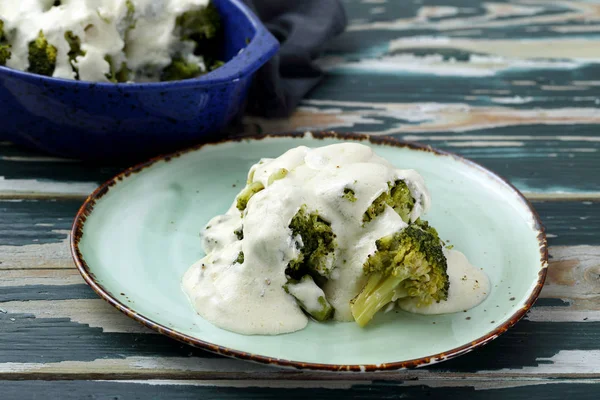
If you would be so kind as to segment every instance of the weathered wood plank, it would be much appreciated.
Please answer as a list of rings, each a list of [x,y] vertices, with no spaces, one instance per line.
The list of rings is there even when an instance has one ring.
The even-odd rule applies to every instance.
[[[0,294],[7,288],[19,293],[21,299],[0,302],[0,378],[11,379],[28,375],[47,378],[59,376],[71,378],[88,374],[105,379],[140,376],[158,378],[184,379],[204,377],[201,379],[232,378],[240,374],[257,379],[275,379],[268,366],[265,370],[240,361],[224,359],[180,344],[140,326],[94,296],[90,288],[87,294],[71,288],[81,286],[74,270],[0,270],[0,281],[8,283],[0,288]],[[551,247],[552,260],[549,267],[548,282],[541,295],[541,299],[522,322],[498,339],[479,350],[448,362],[422,370],[419,374],[434,374],[439,377],[455,377],[473,373],[489,376],[565,377],[582,376],[600,378],[600,303],[599,286],[600,246]],[[40,288],[51,295],[62,293],[64,300],[39,300]],[[319,376],[310,372],[311,379]]]
[[[565,108],[548,110],[534,109],[521,110],[505,107],[484,107],[472,106],[465,102],[455,105],[422,102],[402,103],[393,98],[394,102],[374,103],[357,101],[310,100],[289,120],[266,120],[247,118],[246,132],[280,132],[314,130],[330,130],[360,132],[378,135],[391,135],[404,140],[419,142],[457,153],[480,163],[507,178],[521,190],[532,192],[600,192],[600,184],[594,177],[600,169],[600,140],[596,134],[600,125],[600,108]],[[100,184],[124,168],[120,167],[97,168],[94,173],[84,173],[86,169],[77,163],[50,163],[46,165],[35,162],[0,161],[0,197],[16,198],[34,195],[43,197],[54,196],[83,198]],[[581,179],[570,179],[571,173],[576,173]],[[332,83],[336,91],[339,84]],[[387,87],[389,82],[380,83]]]
[[[154,332],[124,317],[95,295],[85,284],[78,271],[74,269],[36,269],[0,270],[0,308],[7,312],[17,314],[31,314],[37,318],[68,319],[74,322],[102,328],[104,332],[126,332],[149,333]],[[598,275],[600,262],[600,246],[583,246],[565,247],[559,246],[550,248],[551,259],[548,278],[540,299],[525,318],[532,321],[562,322],[600,321],[600,295]]]
[[[0,269],[37,268],[71,268],[72,262],[68,247],[68,231],[77,210],[81,204],[82,200],[0,200]],[[600,237],[594,231],[600,223],[600,201],[533,201],[534,206],[540,214],[549,234],[550,244],[554,246],[587,244],[592,245],[600,245]]]
[[[78,198],[54,203],[48,201],[0,202],[0,379],[132,379],[128,382],[0,382],[0,398],[81,398],[89,395],[104,398],[280,398],[284,396],[320,398],[349,395],[362,398],[480,398],[517,399],[529,397],[597,399],[600,395],[600,237],[597,233],[600,220],[600,167],[598,129],[600,125],[600,8],[595,2],[535,0],[481,2],[473,0],[432,0],[408,2],[377,0],[347,0],[350,30],[338,40],[322,63],[329,76],[289,121],[246,120],[246,130],[268,132],[321,129],[387,134],[458,152],[507,177],[534,200],[566,200],[534,203],[548,230],[552,256],[547,283],[539,301],[520,324],[482,349],[454,360],[422,370],[376,375],[333,375],[287,371],[219,357],[178,344],[141,327],[95,297],[74,270],[67,244],[69,224],[83,196],[123,167],[89,165],[50,158],[11,146],[0,146],[0,195],[5,199],[58,196]],[[138,382],[147,378],[172,379],[167,381]]]
[[[426,397],[438,399],[485,399],[520,400],[524,398],[541,398],[549,400],[563,400],[567,394],[581,400],[596,399],[600,396],[600,386],[595,381],[581,382],[564,382],[541,385],[537,382],[515,382],[511,385],[501,386],[492,384],[487,390],[481,390],[482,382],[466,381],[457,384],[428,386],[417,382],[413,383],[375,382],[368,384],[356,384],[348,388],[333,385],[310,383],[301,384],[294,382],[285,386],[274,385],[270,389],[247,382],[230,386],[199,382],[122,382],[82,381],[61,382],[53,381],[18,381],[2,383],[3,398],[10,400],[17,399],[22,400],[43,398],[80,399],[86,397],[127,400],[132,399],[163,398],[172,400],[193,398],[212,399],[279,399],[283,398],[298,399],[332,399],[340,397],[347,398],[374,399],[391,398],[420,399]]]

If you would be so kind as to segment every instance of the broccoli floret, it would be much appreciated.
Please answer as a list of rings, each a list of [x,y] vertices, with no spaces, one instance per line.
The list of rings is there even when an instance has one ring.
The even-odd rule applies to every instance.
[[[408,187],[404,181],[399,180],[393,183],[395,184],[388,183],[388,190],[380,195],[368,208],[363,217],[363,222],[366,223],[374,219],[384,211],[386,204],[393,208],[396,212],[405,222],[409,221],[410,214],[414,206],[415,202]]]
[[[190,41],[194,43],[194,54],[198,55],[202,55],[207,71],[191,76],[192,78],[200,75],[208,71],[212,71],[224,65],[223,61],[219,60],[221,45],[219,37],[222,31],[221,18],[216,8],[211,2],[208,6],[195,10],[191,10],[179,16],[176,20],[176,25],[182,41]],[[172,80],[179,79],[188,79],[186,78],[177,78],[177,73]]]
[[[189,79],[197,77],[203,74],[203,71],[197,63],[193,62],[189,62],[180,57],[177,57],[172,60],[171,64],[164,69],[161,75],[161,81],[173,81]]]
[[[181,36],[183,40],[191,40],[198,42],[203,39],[210,39],[216,37],[221,27],[221,23],[220,16],[215,6],[211,2],[208,6],[195,10],[188,11],[176,18],[176,25],[179,27]]]
[[[212,62],[208,68],[209,71],[213,71],[219,68],[225,64],[225,62],[218,60],[214,60],[216,61],[212,61]]]
[[[242,227],[238,229],[237,228],[234,232],[235,237],[236,236],[238,240],[243,240],[244,236],[243,232],[243,228]]]
[[[39,75],[52,76],[56,65],[57,52],[57,48],[50,44],[45,37],[41,29],[37,38],[29,44],[29,53],[28,57],[29,61],[29,66],[28,71]]]
[[[314,281],[310,275],[305,275],[299,280],[289,280],[283,287],[286,292],[294,297],[299,305],[303,310],[317,321],[322,322],[332,318],[335,310],[327,300],[323,291]]]
[[[356,198],[354,190],[347,188],[345,188],[343,192],[343,193],[342,197],[351,202],[356,202],[357,198]]]
[[[11,58],[11,53],[10,46],[8,45],[0,44],[0,66],[5,66],[7,61]]]
[[[4,23],[1,19],[0,22],[0,65],[2,66],[6,65],[6,61],[11,58],[11,48],[10,44],[7,43],[7,39],[4,33]]]
[[[69,45],[70,49],[68,55],[72,68],[75,73],[76,79],[79,80],[79,70],[75,63],[77,56],[85,56],[85,52],[81,48],[81,41],[78,36],[74,35],[72,31],[67,31],[64,36]]]
[[[317,212],[308,213],[305,207],[302,207],[291,220],[289,227],[294,238],[300,237],[302,243],[298,243],[300,250],[300,254],[298,258],[290,262],[286,271],[289,276],[296,277],[309,273],[314,276],[328,277],[334,264],[333,260],[334,252],[336,246],[335,235],[332,230],[330,223],[320,217]]]
[[[410,225],[400,232],[380,239],[376,242],[377,252],[369,257],[363,268],[365,273],[368,277],[366,285],[362,290],[351,302],[351,311],[356,322],[361,326],[365,326],[381,308],[398,299],[407,297],[418,298],[418,305],[426,305],[447,299],[449,280],[447,273],[447,264],[437,232],[426,223]]]
[[[104,59],[109,64],[110,68],[109,72],[105,75],[107,79],[111,82],[116,83],[123,83],[128,81],[129,77],[131,71],[128,68],[126,63],[122,62],[119,69],[116,70],[111,56],[107,55]]]
[[[238,256],[234,262],[234,264],[236,263],[243,264],[244,262],[244,254],[241,250],[238,254]]]
[[[255,182],[247,185],[240,193],[237,198],[237,210],[244,211],[247,206],[248,202],[252,196],[264,189],[263,184],[259,182]]]

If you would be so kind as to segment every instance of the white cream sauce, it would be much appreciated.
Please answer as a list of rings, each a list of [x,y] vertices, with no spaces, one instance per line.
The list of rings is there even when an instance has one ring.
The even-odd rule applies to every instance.
[[[370,147],[356,143],[343,143],[312,149],[303,146],[292,149],[275,159],[264,159],[251,167],[248,176],[252,182],[261,182],[266,188],[252,196],[242,216],[234,202],[225,215],[215,217],[207,225],[203,233],[204,246],[207,256],[196,263],[187,271],[182,280],[182,287],[196,310],[202,317],[219,327],[243,334],[280,334],[303,329],[308,320],[293,297],[281,287],[286,283],[285,268],[299,253],[288,224],[303,204],[309,212],[318,211],[320,216],[330,222],[338,245],[333,258],[333,272],[324,288],[327,299],[335,309],[334,318],[339,321],[352,321],[349,302],[362,288],[365,281],[363,265],[368,255],[376,251],[375,240],[403,229],[408,225],[389,207],[378,217],[363,226],[362,218],[366,210],[379,195],[388,189],[388,182],[404,179],[417,202],[410,217],[413,222],[429,208],[430,198],[422,178],[415,170],[400,170],[374,153]],[[269,184],[269,177],[283,168],[288,171],[286,176]],[[352,202],[342,196],[345,188],[353,189],[356,201]],[[239,240],[233,232],[243,226],[243,240]],[[244,254],[244,262],[240,264],[235,262],[241,250]]]
[[[27,70],[29,66],[28,55],[28,44],[36,39],[41,29],[49,43],[56,47],[58,52],[56,66],[53,76],[59,78],[76,79],[68,55],[69,45],[64,36],[68,30],[81,39],[81,47],[86,55],[77,57],[74,65],[78,67],[81,81],[108,82],[106,75],[110,67],[105,57],[110,56],[117,67],[124,61],[135,71],[142,68],[156,71],[160,71],[170,64],[174,51],[183,48],[174,30],[176,18],[184,12],[206,6],[210,0],[131,0],[135,8],[134,19],[136,23],[135,28],[127,33],[127,0],[63,0],[60,6],[52,6],[55,0],[0,0],[0,19],[4,21],[4,30],[12,47],[12,56],[7,62],[8,67],[20,70]],[[198,59],[199,64],[204,68],[202,60]]]
[[[307,310],[311,311],[320,311],[323,307],[318,299],[321,297],[325,298],[325,295],[322,289],[318,286],[311,280],[304,280],[306,281],[301,281],[293,285],[288,285],[288,292],[303,303]]]

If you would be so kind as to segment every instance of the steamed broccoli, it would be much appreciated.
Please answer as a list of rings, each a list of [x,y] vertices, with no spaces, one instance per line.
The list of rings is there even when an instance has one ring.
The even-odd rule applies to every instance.
[[[301,276],[308,273],[316,277],[328,277],[334,264],[334,251],[336,247],[335,235],[331,227],[330,223],[321,218],[317,212],[308,213],[303,206],[295,215],[292,219],[289,226],[292,232],[292,238],[300,238],[298,245],[300,249],[300,254],[298,258],[290,262],[286,271],[287,274],[293,277]]]
[[[181,15],[176,20],[176,25],[181,37],[182,41],[192,41],[194,44],[194,55],[201,55],[207,70],[192,77],[195,77],[214,70],[222,66],[225,63],[219,59],[221,42],[218,38],[222,32],[221,18],[216,7],[211,2],[205,7],[195,10],[188,11]]]
[[[219,68],[225,64],[226,63],[220,60],[213,60],[208,66],[208,70],[211,71],[215,70]]]
[[[217,9],[212,3],[200,9],[188,11],[179,16],[176,20],[176,25],[180,29],[182,40],[191,40],[198,42],[204,39],[210,39],[216,37],[221,25],[220,16]]]
[[[50,44],[45,37],[41,29],[37,38],[29,44],[29,57],[28,55],[29,65],[28,72],[39,74],[39,75],[52,76],[56,65],[57,52],[57,48]]]
[[[136,22],[134,18],[135,14],[135,6],[131,0],[126,0],[126,4],[127,12],[125,17],[125,21],[128,23],[126,33],[135,28],[136,24]]]
[[[113,83],[123,83],[129,81],[129,76],[131,72],[128,68],[126,63],[122,62],[118,70],[116,69],[113,61],[111,56],[107,55],[104,59],[108,63],[110,68],[108,73],[105,75],[108,80]]]
[[[7,43],[7,39],[4,33],[4,23],[1,19],[0,22],[0,65],[2,66],[6,65],[6,61],[11,58],[11,46]]]
[[[259,182],[255,182],[247,185],[243,191],[237,196],[237,206],[238,210],[243,211],[246,207],[248,202],[253,195],[264,189],[264,185]]]
[[[201,69],[200,65],[195,62],[190,62],[185,60],[181,57],[177,57],[172,60],[171,64],[164,69],[161,74],[161,81],[173,81],[189,79],[197,77],[203,74],[203,70]]]
[[[345,188],[343,191],[343,193],[342,197],[351,202],[356,202],[357,199],[355,195],[355,191],[349,188]]]
[[[79,71],[78,67],[74,64],[78,56],[85,56],[85,52],[81,48],[81,41],[79,37],[75,35],[72,31],[67,31],[64,36],[69,45],[70,49],[68,55],[72,68],[75,73],[76,80],[79,80]]]
[[[244,211],[247,206],[248,202],[252,196],[264,189],[264,185],[260,182],[252,182],[254,174],[249,176],[246,187],[241,191],[237,197],[237,201],[236,206],[240,211]],[[284,167],[270,174],[267,185],[271,185],[275,181],[285,178],[289,172]]]
[[[425,222],[418,221],[398,233],[378,239],[376,243],[377,252],[369,257],[363,267],[365,273],[368,277],[367,282],[363,289],[351,302],[351,309],[353,317],[360,326],[365,326],[380,309],[399,298],[411,297],[417,298],[420,305],[426,305],[447,299],[449,280],[447,273],[447,264],[437,232]]]
[[[323,291],[314,281],[310,275],[305,275],[299,280],[289,280],[287,284],[284,285],[284,290],[295,298],[299,306],[308,314],[318,321],[322,322],[331,318],[334,313],[334,309],[327,300]]]
[[[234,264],[236,263],[243,264],[245,259],[244,254],[242,251],[240,251],[235,261],[234,260]]]
[[[415,203],[415,199],[413,198],[409,189],[405,182],[401,180],[397,180],[394,184],[388,182],[388,191],[383,193],[372,203],[363,216],[363,222],[366,223],[374,219],[384,211],[386,204],[393,208],[396,212],[405,222],[409,222],[409,217]]]

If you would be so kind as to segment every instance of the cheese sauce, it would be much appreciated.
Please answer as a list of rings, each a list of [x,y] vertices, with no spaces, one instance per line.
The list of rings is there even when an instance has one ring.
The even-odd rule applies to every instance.
[[[341,321],[353,321],[349,302],[362,288],[365,281],[363,266],[368,255],[376,251],[375,240],[401,230],[408,226],[393,209],[387,206],[383,213],[367,224],[363,224],[363,216],[366,210],[379,195],[388,190],[388,183],[401,179],[405,181],[416,201],[409,220],[414,221],[429,208],[430,198],[422,178],[416,171],[395,169],[389,162],[375,154],[370,147],[355,143],[343,143],[312,149],[303,146],[292,149],[276,159],[264,159],[251,167],[248,176],[250,181],[262,183],[265,188],[250,198],[242,215],[234,202],[225,215],[214,217],[203,230],[203,243],[207,256],[197,262],[187,271],[182,280],[182,287],[198,313],[216,326],[243,334],[281,334],[303,329],[309,320],[297,304],[296,300],[281,287],[286,283],[285,270],[289,262],[300,255],[288,224],[302,206],[306,205],[309,211],[317,211],[322,218],[329,222],[336,237],[337,246],[334,256],[334,269],[323,289],[327,299],[335,309],[334,319]],[[288,171],[284,178],[270,182],[269,178],[283,169]],[[350,189],[354,192],[355,202],[343,197],[344,189]],[[243,232],[243,240],[238,237],[234,231]],[[240,252],[244,257],[240,263]]]

